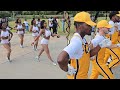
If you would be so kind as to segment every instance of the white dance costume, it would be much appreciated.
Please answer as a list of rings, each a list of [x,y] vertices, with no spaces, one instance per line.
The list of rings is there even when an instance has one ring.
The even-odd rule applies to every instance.
[[[20,30],[18,29],[22,29],[23,26],[18,24],[17,26],[17,30],[18,30],[17,34],[24,34],[23,30]]]
[[[1,31],[1,37],[7,37],[9,38],[9,34],[8,30],[4,31]],[[1,38],[1,44],[8,44],[9,43],[9,39],[3,39]]]
[[[33,26],[32,32],[32,36],[38,36],[39,34],[39,28],[37,26]]]
[[[51,31],[48,29],[45,30],[45,35],[46,37],[51,36]],[[44,38],[41,40],[41,44],[48,44],[49,40]]]

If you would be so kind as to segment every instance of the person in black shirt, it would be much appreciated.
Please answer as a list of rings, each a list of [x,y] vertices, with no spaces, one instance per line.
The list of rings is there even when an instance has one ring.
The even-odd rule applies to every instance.
[[[36,19],[34,17],[31,22],[31,25],[33,25],[33,21]]]
[[[57,34],[57,29],[58,23],[55,17],[53,20],[53,34]]]

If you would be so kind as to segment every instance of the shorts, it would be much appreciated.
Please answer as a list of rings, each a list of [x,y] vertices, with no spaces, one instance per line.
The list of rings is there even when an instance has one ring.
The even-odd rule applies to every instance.
[[[49,40],[44,38],[41,40],[41,44],[48,44]]]
[[[9,43],[8,39],[4,40],[1,40],[1,44],[8,44]]]
[[[32,33],[33,38],[34,36],[38,36],[39,34],[37,31],[36,33]]]
[[[17,34],[24,34],[24,32],[22,31],[18,31]]]

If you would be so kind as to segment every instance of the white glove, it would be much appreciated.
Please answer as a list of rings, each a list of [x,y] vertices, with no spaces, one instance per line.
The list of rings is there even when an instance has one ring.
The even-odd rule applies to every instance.
[[[77,70],[75,69],[71,66],[70,65],[69,63],[68,66],[68,70],[67,74],[71,75],[71,76],[75,74]]]
[[[118,48],[119,46],[120,48],[120,44],[116,44]]]
[[[99,45],[101,48],[110,47],[112,43],[109,39],[104,39],[103,41],[99,43]]]
[[[95,60],[96,59],[96,55],[91,57],[90,56],[90,60]]]

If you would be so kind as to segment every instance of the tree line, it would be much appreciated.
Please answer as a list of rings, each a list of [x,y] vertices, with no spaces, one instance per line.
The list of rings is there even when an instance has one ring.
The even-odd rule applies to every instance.
[[[0,17],[12,17],[18,15],[57,15],[55,14],[59,11],[0,11]],[[106,15],[106,11],[100,11],[99,16],[102,17],[106,16]],[[74,15],[78,12],[80,11],[68,11],[69,14],[73,14]],[[95,15],[96,11],[88,11],[90,14]],[[62,13],[62,12],[58,14],[60,15],[64,14]],[[108,14],[109,12],[110,11],[107,12]]]

